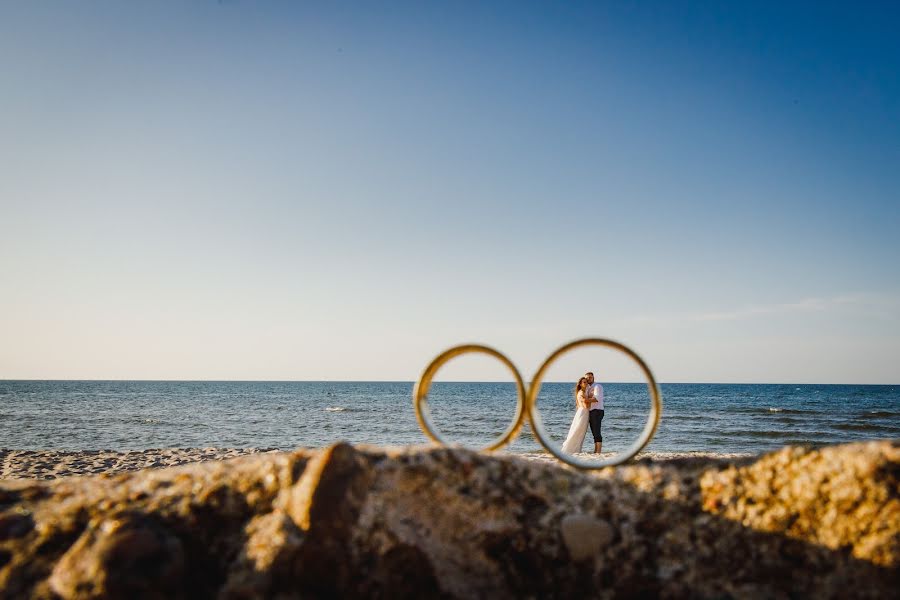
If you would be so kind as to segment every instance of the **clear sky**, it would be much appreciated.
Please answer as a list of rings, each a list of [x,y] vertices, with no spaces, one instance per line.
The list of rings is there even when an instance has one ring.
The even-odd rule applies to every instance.
[[[476,341],[505,350],[527,377],[550,350],[574,337],[597,335],[622,340],[642,353],[662,381],[720,382],[900,383],[900,10],[897,3],[533,3],[292,3],[236,1],[0,2],[0,378],[413,380],[434,354],[455,343]],[[462,374],[477,380],[491,376],[476,366]]]

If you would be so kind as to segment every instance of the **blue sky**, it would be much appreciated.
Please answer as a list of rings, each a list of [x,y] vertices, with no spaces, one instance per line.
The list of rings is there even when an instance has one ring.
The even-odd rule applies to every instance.
[[[618,339],[638,349],[663,381],[898,383],[900,344],[900,48],[897,4],[759,3],[605,3],[559,6],[542,3],[327,3],[224,2],[1,3],[0,8],[0,339],[0,378],[349,379],[412,380],[435,353],[454,343],[477,341],[503,349],[529,374],[552,348],[574,337],[596,335]],[[461,376],[489,379],[494,372],[475,365]]]

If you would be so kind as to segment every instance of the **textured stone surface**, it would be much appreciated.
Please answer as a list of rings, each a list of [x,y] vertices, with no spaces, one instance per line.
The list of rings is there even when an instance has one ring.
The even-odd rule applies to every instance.
[[[888,441],[817,449],[790,448],[743,463],[691,460],[642,463],[589,475],[509,456],[492,457],[455,449],[387,450],[339,445],[323,450],[273,454],[112,476],[68,478],[46,483],[24,481],[0,483],[0,596],[7,598],[218,598],[363,596],[368,597],[717,597],[892,597],[897,588],[900,563],[900,445]]]
[[[596,556],[599,551],[607,546],[613,541],[614,531],[608,523],[592,516],[579,514],[565,516],[561,521],[561,532],[565,546],[570,557],[575,561],[582,561]]]

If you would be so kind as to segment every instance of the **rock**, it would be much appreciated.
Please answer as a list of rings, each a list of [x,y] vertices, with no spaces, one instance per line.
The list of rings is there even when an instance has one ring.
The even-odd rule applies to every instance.
[[[118,597],[144,597],[167,598],[184,597],[185,556],[181,541],[167,529],[146,516],[138,515],[123,515],[113,519],[91,524],[54,567],[49,580],[50,589],[65,598],[109,596]]]
[[[561,531],[564,543],[572,560],[581,561],[594,556],[611,542],[613,538],[612,528],[605,522],[587,515],[570,515],[561,520]]]
[[[13,513],[9,514],[0,515],[0,540],[10,539],[23,536],[33,528],[33,521],[29,514],[19,514]]]
[[[24,481],[0,483],[0,598],[298,598],[344,596],[373,597],[686,597],[892,597],[900,583],[900,444],[887,441],[813,449],[789,447],[751,461],[680,460],[640,463],[589,474],[506,455],[487,456],[452,448],[386,450],[340,444],[317,451],[270,454],[111,476],[67,478],[45,483]]]

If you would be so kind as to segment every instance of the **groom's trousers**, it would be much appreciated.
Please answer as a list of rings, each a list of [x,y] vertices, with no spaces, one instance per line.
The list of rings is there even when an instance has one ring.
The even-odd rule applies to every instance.
[[[602,420],[605,412],[603,409],[595,409],[589,411],[589,422],[591,431],[593,435],[594,441],[596,443],[602,442],[601,427]]]

